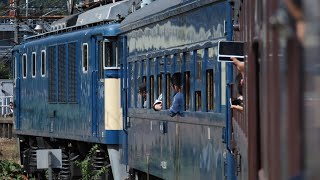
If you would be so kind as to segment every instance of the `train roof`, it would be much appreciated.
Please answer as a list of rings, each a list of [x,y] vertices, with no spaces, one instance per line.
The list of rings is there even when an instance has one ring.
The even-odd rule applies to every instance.
[[[94,23],[104,21],[110,21],[115,20],[119,18],[118,16],[123,17],[127,16],[129,11],[129,1],[127,0],[123,0],[125,1],[121,1],[109,4],[92,9],[94,10],[87,11],[79,15],[76,24],[76,26],[80,26]]]
[[[130,29],[138,27],[138,25],[139,21],[148,19],[149,18],[153,15],[157,14],[164,11],[174,7],[175,6],[187,0],[157,0],[159,1],[155,1],[144,7],[135,11],[125,18],[121,23],[121,29],[124,31],[126,31]]]
[[[127,16],[129,8],[129,0],[117,1],[119,2],[112,3],[95,8],[82,13],[71,15],[56,21],[52,25],[52,29],[51,31],[40,34],[34,36],[28,37],[24,40],[36,39],[40,38],[54,34],[58,34],[86,28],[106,24],[111,24],[119,20],[123,17]]]
[[[199,7],[212,3],[219,1],[220,0],[157,0],[142,8],[135,11],[127,16],[121,23],[120,28],[122,33],[141,27],[145,26],[152,23],[166,19],[170,17],[175,16]]]

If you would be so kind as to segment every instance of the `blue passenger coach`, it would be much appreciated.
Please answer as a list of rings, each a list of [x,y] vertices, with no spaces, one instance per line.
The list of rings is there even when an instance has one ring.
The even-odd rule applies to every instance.
[[[123,61],[121,65],[123,70],[122,95],[128,97],[121,102],[128,107],[124,112],[125,128],[128,134],[127,145],[127,152],[128,164],[131,168],[131,176],[146,179],[215,179],[233,178],[233,160],[230,148],[230,129],[227,121],[229,112],[226,103],[230,92],[226,85],[232,81],[232,65],[217,62],[217,45],[220,40],[230,40],[232,36],[232,28],[230,16],[230,5],[228,1],[206,0],[197,1],[175,0],[161,0],[152,3],[130,14],[121,24],[121,37],[124,47]],[[184,105],[185,111],[183,116],[170,117],[168,110],[172,104],[173,90],[170,83],[171,76],[177,72],[183,73],[183,83]],[[143,109],[143,100],[137,89],[142,82],[147,84],[147,107]],[[161,111],[154,111],[151,106],[161,93],[163,97],[163,106]]]
[[[122,108],[120,102],[120,85],[118,57],[122,52],[117,39],[119,32],[119,18],[128,14],[128,1],[122,1],[111,4],[107,4],[76,16],[77,23],[70,27],[62,26],[69,23],[61,22],[60,29],[28,38],[13,50],[15,71],[15,100],[16,108],[15,113],[16,133],[20,139],[22,163],[28,172],[37,175],[38,179],[45,174],[36,169],[37,162],[36,149],[61,149],[63,153],[62,169],[55,175],[60,179],[70,179],[79,175],[74,161],[83,159],[93,145],[100,144],[99,157],[94,162],[97,169],[110,164],[115,179],[119,180],[126,176],[126,172],[119,162],[119,138],[123,131]]]

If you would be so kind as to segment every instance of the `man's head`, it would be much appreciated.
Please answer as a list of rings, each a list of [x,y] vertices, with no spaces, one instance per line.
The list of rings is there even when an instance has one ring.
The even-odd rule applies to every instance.
[[[171,83],[175,91],[180,91],[180,90],[182,86],[182,77],[180,72],[176,72],[178,73],[174,73],[171,78]]]
[[[140,84],[139,87],[139,93],[140,93],[142,97],[146,98],[147,94],[146,86],[146,82],[145,84],[144,82]]]

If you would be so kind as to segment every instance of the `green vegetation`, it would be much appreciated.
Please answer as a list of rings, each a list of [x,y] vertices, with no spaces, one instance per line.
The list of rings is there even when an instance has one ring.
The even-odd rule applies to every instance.
[[[90,150],[88,154],[83,161],[75,161],[75,164],[79,167],[80,167],[82,174],[82,179],[85,180],[98,180],[100,177],[102,175],[108,171],[107,167],[105,166],[99,170],[95,171],[94,168],[93,157],[95,157],[99,148],[99,146],[98,145],[94,145]]]
[[[27,179],[23,174],[22,170],[20,165],[14,162],[5,160],[6,161],[0,161],[0,179],[3,180],[10,180],[14,179],[15,180],[23,180]]]

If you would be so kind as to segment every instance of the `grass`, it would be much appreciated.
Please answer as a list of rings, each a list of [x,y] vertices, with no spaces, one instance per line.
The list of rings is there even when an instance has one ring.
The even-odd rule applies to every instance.
[[[6,160],[15,162],[19,164],[20,164],[19,153],[17,141],[17,139],[12,139],[0,138],[0,160]]]

